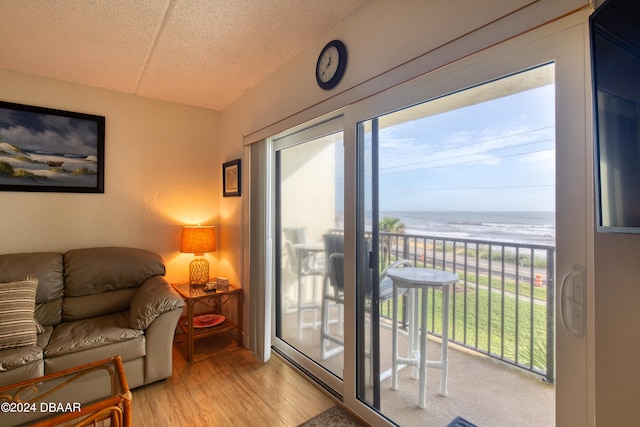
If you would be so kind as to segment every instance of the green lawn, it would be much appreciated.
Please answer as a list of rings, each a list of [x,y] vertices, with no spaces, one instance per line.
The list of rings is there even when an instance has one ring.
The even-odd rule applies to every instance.
[[[534,286],[533,289],[534,295],[534,299],[542,301],[547,301],[547,287],[538,287]],[[531,296],[531,285],[521,283],[517,286],[519,295],[527,297]],[[515,281],[505,279],[504,284],[505,292],[516,293],[516,285]],[[493,290],[501,290],[502,284],[501,278],[492,278],[491,282]],[[487,276],[481,276],[479,278],[479,284],[487,286],[489,281]],[[467,278],[468,282],[475,283],[476,281],[476,275],[472,273],[467,273]],[[462,277],[462,273],[458,275]],[[461,277],[461,281],[465,278]]]
[[[529,365],[533,354],[533,369],[546,371],[546,305],[533,304],[533,347],[531,343],[531,317],[532,307],[530,301],[517,300],[510,294],[491,293],[486,289],[479,288],[476,293],[475,285],[469,285],[469,290],[466,294],[466,301],[463,292],[451,293],[450,308],[455,302],[455,310],[449,309],[449,338],[467,346],[525,365]],[[442,292],[438,290],[429,290],[429,304],[428,331],[441,335],[442,330],[441,318],[442,302]],[[383,306],[382,315],[392,317],[387,306]],[[399,320],[402,316],[402,307],[399,303]],[[519,320],[516,325],[516,316]]]
[[[538,287],[497,276],[491,278],[491,284],[487,275],[476,276],[475,270],[466,272],[458,271],[460,281],[457,286],[458,291],[451,295],[449,334],[450,339],[483,352],[527,366],[532,365],[535,370],[546,372],[547,347],[546,316],[547,287]],[[430,289],[429,294],[429,306],[428,331],[441,335],[441,311],[442,297],[441,292]],[[495,262],[502,262],[503,256],[505,265],[512,265],[517,260],[508,258],[509,252],[497,251],[493,253],[481,248],[480,258],[490,258]],[[535,257],[533,261],[536,268],[546,268],[546,258]],[[519,262],[523,268],[531,268],[531,257],[521,256]],[[381,306],[381,315],[391,318],[390,303]],[[454,245],[446,244],[447,259],[453,259]],[[424,263],[417,262],[417,267],[431,267],[428,255]],[[466,257],[475,258],[475,252],[471,249],[466,249]],[[465,257],[465,252],[458,253],[457,264]],[[438,252],[442,252],[442,244],[438,243],[434,249]],[[398,319],[402,319],[402,307],[399,303]],[[466,299],[462,290],[467,283]],[[396,256],[390,255],[388,262],[394,261]],[[411,250],[414,250],[416,242],[412,242]],[[534,303],[530,301],[532,290]],[[489,293],[489,285],[493,291]],[[451,308],[455,303],[455,310]]]

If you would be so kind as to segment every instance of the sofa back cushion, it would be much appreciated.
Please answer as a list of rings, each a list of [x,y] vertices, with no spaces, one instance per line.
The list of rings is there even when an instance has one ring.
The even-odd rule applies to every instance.
[[[63,254],[50,252],[30,253],[0,255],[0,282],[10,282],[18,280],[23,280],[30,275],[35,275],[38,280],[36,299],[35,317],[42,326],[57,325],[61,320],[61,312],[64,287]]]
[[[72,321],[124,311],[128,310],[132,299],[138,287],[151,277],[165,274],[165,267],[162,259],[159,255],[143,249],[115,247],[70,250],[64,256],[64,299],[61,318],[65,321]]]

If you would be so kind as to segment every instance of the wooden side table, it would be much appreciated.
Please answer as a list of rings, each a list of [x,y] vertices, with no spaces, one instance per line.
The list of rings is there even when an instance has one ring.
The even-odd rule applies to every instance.
[[[187,315],[182,317],[177,324],[187,336],[187,361],[192,361],[194,352],[194,340],[202,337],[219,334],[236,330],[236,338],[238,346],[242,346],[242,340],[243,294],[242,289],[230,284],[228,290],[207,291],[203,286],[184,284],[171,284],[185,301],[187,308]],[[209,307],[208,313],[220,314],[223,305],[231,301],[234,297],[237,309],[236,315],[238,320],[235,322],[226,317],[222,323],[208,327],[195,327],[194,322],[195,317],[194,312],[194,306],[198,303]]]

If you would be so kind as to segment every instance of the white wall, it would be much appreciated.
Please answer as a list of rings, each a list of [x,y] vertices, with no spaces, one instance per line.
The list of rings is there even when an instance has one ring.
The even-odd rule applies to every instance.
[[[640,342],[637,338],[637,328],[640,323],[640,268],[638,262],[640,258],[640,235],[595,233],[595,288],[596,350],[595,354],[596,372],[596,414],[598,425],[608,426],[629,425],[636,423],[640,416],[640,406],[637,401],[640,394],[640,371],[638,360],[640,356]],[[599,7],[605,0],[597,0],[593,3]]]
[[[455,2],[428,2],[421,0],[405,0],[398,2],[370,0],[367,4],[337,26],[334,31],[316,42],[293,60],[279,69],[223,111],[220,120],[220,156],[222,162],[244,157],[243,143],[251,143],[323,115],[371,95],[514,36],[565,14],[586,7],[588,0],[543,0],[535,3],[525,0],[487,0],[480,2],[473,0],[459,0]],[[245,216],[240,198],[224,198],[220,204],[220,222],[222,246],[220,274],[229,276],[233,281],[247,287],[246,268],[243,264],[244,247],[250,236],[244,236]],[[347,45],[349,60],[344,80],[332,91],[322,91],[315,82],[315,67],[317,56],[324,45],[334,38],[341,39]]]
[[[243,142],[269,135],[335,109],[426,71],[484,45],[488,45],[587,4],[587,0],[544,0],[459,40],[455,38],[524,3],[500,0],[442,2],[441,11],[428,8],[422,0],[387,1],[371,0],[366,6],[221,113],[148,100],[0,70],[1,100],[107,116],[105,194],[99,195],[0,192],[0,253],[45,250],[65,250],[81,246],[128,245],[153,249],[166,258],[170,280],[184,280],[190,256],[177,253],[181,224],[200,222],[219,225],[219,251],[209,256],[214,274],[225,275],[244,285],[249,280],[243,276],[243,253],[245,246],[243,202],[248,184],[243,182],[243,197],[220,198],[220,165],[225,161],[244,157]],[[599,426],[630,425],[628,421],[640,419],[640,370],[638,363],[640,345],[634,330],[640,323],[640,267],[640,236],[597,234],[595,244],[596,268],[596,409]],[[344,81],[333,91],[325,92],[316,87],[313,74],[316,58],[323,45],[334,37],[346,42],[351,57]]]
[[[640,323],[640,235],[628,235],[601,233],[595,233],[595,294],[596,348],[595,356],[596,366],[596,412],[598,425],[608,426],[629,425],[636,423],[640,416],[640,406],[638,402],[640,398],[640,341],[637,330]]]
[[[4,70],[0,70],[0,93],[3,101],[105,116],[105,194],[0,192],[0,253],[47,251],[64,251],[76,248],[100,246],[129,246],[149,249],[163,256],[167,265],[167,277],[171,282],[188,280],[188,263],[194,256],[179,253],[180,225],[199,223],[217,225],[221,175],[217,144],[219,112],[177,105]],[[206,256],[210,260],[213,275],[217,274],[216,253]]]
[[[220,157],[223,162],[244,156],[243,144],[254,142],[338,109],[383,90],[500,42],[549,21],[587,6],[588,0],[544,0],[537,2],[522,0],[487,0],[480,2],[473,0],[459,0],[455,2],[428,2],[421,0],[405,0],[397,2],[370,0],[367,4],[337,26],[333,32],[318,40],[296,58],[279,69],[223,111],[220,120]],[[247,267],[243,265],[243,252],[251,236],[244,236],[245,216],[243,201],[238,198],[224,198],[220,204],[220,226],[222,235],[221,274],[229,276],[233,281],[248,286]],[[332,91],[324,91],[317,86],[314,72],[317,56],[325,44],[336,37],[347,45],[349,60],[344,80]],[[245,181],[243,191],[249,185]]]
[[[452,18],[471,16],[470,9],[458,5],[473,3],[482,4],[485,10],[497,11],[500,6],[512,2],[456,2],[457,7],[440,11],[436,21],[420,1],[387,3],[374,0],[328,35],[224,111],[221,120],[221,158],[242,156],[242,142],[259,139],[335,109],[410,77],[417,70],[411,65],[399,65],[423,53],[429,52],[434,46],[434,40],[452,40],[461,21]],[[630,425],[640,418],[640,407],[637,403],[640,395],[640,342],[635,331],[640,323],[640,266],[640,236],[596,234],[595,242],[596,402],[597,424],[605,426]],[[333,91],[325,93],[316,87],[313,76],[316,55],[324,44],[333,38],[340,38],[346,43],[351,57],[344,81]],[[587,1],[548,1],[528,9],[539,7],[534,16],[559,16],[582,5]],[[221,202],[221,227],[242,230],[241,204]],[[526,11],[524,20],[511,17],[509,26],[499,22],[501,29],[489,28],[504,40],[508,37],[504,31],[516,33],[528,26],[536,26],[542,18],[532,18],[532,12]],[[437,65],[437,60],[446,61],[447,56],[436,51],[417,61],[427,71]],[[242,238],[229,251],[235,253],[233,270],[242,281]],[[443,47],[445,52],[457,52],[478,42],[463,39]],[[481,38],[482,44],[491,44],[490,38]],[[431,30],[444,39],[434,39]],[[552,6],[558,7],[555,12],[546,10]]]

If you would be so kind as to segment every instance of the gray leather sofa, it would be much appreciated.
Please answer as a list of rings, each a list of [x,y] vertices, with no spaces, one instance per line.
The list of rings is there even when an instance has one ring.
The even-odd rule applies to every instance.
[[[142,249],[110,247],[71,250],[65,253],[29,253],[0,255],[0,284],[22,280],[29,275],[36,275],[38,284],[35,297],[36,345],[25,345],[0,350],[0,387],[116,355],[121,355],[130,389],[169,377],[172,372],[172,348],[174,333],[184,302],[164,278],[165,267],[160,256]]]

